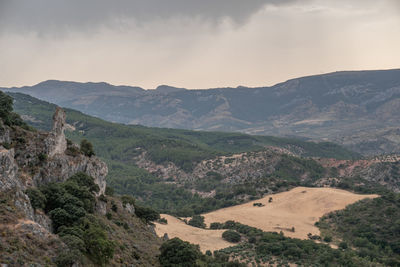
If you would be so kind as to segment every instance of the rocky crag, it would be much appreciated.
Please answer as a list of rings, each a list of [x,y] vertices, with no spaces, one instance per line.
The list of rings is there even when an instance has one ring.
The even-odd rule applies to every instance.
[[[61,251],[65,250],[66,246],[58,236],[54,234],[50,218],[40,209],[34,209],[26,192],[30,188],[36,188],[52,182],[63,182],[76,173],[83,172],[92,177],[100,189],[97,194],[95,215],[109,230],[109,236],[116,244],[120,242],[123,249],[117,246],[114,258],[110,262],[110,266],[120,266],[118,262],[126,262],[143,266],[151,266],[158,265],[157,254],[158,248],[161,242],[146,224],[136,217],[134,206],[129,203],[122,203],[119,198],[107,197],[109,201],[105,200],[106,177],[108,172],[107,165],[97,157],[93,156],[89,157],[80,152],[79,146],[66,140],[64,130],[66,126],[65,112],[58,107],[53,117],[53,129],[49,132],[43,132],[12,125],[5,125],[0,117],[0,252],[0,264],[6,266],[56,266],[54,260]],[[115,213],[115,217],[121,225],[124,221],[124,229],[106,219],[106,213]],[[134,234],[135,242],[126,232],[136,229]],[[89,261],[87,266],[92,266]]]

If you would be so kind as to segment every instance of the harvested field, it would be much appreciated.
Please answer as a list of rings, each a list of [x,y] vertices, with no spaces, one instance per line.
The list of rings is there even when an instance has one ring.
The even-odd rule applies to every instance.
[[[222,233],[226,230],[210,230],[193,227],[188,225],[184,222],[172,216],[164,214],[161,214],[161,217],[167,219],[168,223],[167,225],[156,223],[156,232],[161,238],[166,232],[170,238],[176,237],[194,244],[199,244],[202,252],[204,252],[207,250],[213,251],[228,247],[234,245],[222,239]]]
[[[270,195],[260,199],[243,204],[218,210],[204,214],[206,224],[208,225],[213,222],[224,222],[228,220],[232,220],[267,231],[274,232],[278,232],[283,231],[286,236],[303,239],[308,239],[308,233],[315,235],[320,235],[319,230],[314,224],[325,214],[335,210],[339,210],[344,208],[348,205],[365,198],[374,198],[378,195],[361,195],[338,189],[330,188],[314,188],[298,187],[286,192]],[[203,251],[208,249],[212,250],[229,246],[233,244],[224,241],[221,237],[223,231],[198,229],[187,225],[183,222],[169,215],[161,215],[168,220],[168,224],[164,225],[156,224],[156,233],[161,236],[165,233],[168,233],[169,237],[177,237],[195,244],[199,244]],[[253,203],[261,203],[265,206],[253,206]],[[273,202],[268,202],[271,197]],[[294,226],[294,232],[291,230]]]

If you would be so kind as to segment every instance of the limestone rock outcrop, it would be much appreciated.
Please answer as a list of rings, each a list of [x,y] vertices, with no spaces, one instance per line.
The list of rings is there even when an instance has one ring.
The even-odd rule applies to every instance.
[[[10,143],[10,133],[8,127],[5,127],[5,126],[1,120],[0,118],[0,143]]]
[[[67,148],[67,143],[64,131],[66,127],[66,116],[65,111],[58,107],[53,117],[53,127],[51,131],[45,139],[45,145],[48,158],[38,173],[34,175],[34,180],[37,185],[50,182],[59,182],[64,181],[73,175],[78,172],[84,172],[94,178],[95,182],[100,188],[98,195],[104,194],[106,185],[106,181],[105,179],[108,173],[107,165],[95,156],[89,157],[80,154],[74,156],[66,155],[65,152]]]
[[[1,146],[0,147],[0,191],[5,191],[10,190],[15,188],[19,188],[23,187],[21,182],[18,178],[18,167],[14,158],[14,149],[12,149],[8,150]]]
[[[106,164],[102,161],[96,157],[87,157],[83,155],[79,155],[74,157],[66,155],[59,154],[48,160],[40,170],[34,177],[36,184],[42,184],[52,182],[60,182],[64,181],[73,175],[78,172],[84,172],[94,178],[95,183],[99,186],[100,190],[98,195],[104,194],[106,186],[106,177],[108,173],[108,168]]]
[[[64,111],[59,107],[58,106],[55,113],[53,116],[53,127],[48,137],[45,142],[46,142],[47,152],[49,157],[52,157],[59,154],[63,154],[67,148],[67,142],[64,134],[64,130],[66,125],[66,115]]]
[[[64,131],[66,123],[66,117],[65,112],[58,107],[53,117],[53,130],[49,133],[38,131],[28,131],[18,127],[12,128],[3,124],[0,119],[0,194],[9,194],[13,204],[19,212],[23,214],[25,219],[37,223],[39,228],[51,233],[51,220],[43,213],[33,210],[29,198],[25,193],[26,189],[32,186],[38,186],[52,182],[62,182],[78,172],[83,172],[93,177],[95,182],[100,188],[98,195],[104,194],[106,185],[106,176],[108,172],[107,165],[95,156],[89,157],[79,153],[71,155],[65,153],[68,147]],[[5,148],[5,143],[12,147],[9,149]]]

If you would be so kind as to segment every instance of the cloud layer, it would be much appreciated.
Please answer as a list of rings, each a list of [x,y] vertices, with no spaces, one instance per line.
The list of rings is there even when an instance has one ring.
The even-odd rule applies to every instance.
[[[182,87],[201,88],[244,85],[253,86],[268,85],[297,76],[347,69],[375,69],[400,67],[400,6],[397,0],[374,1],[370,0],[306,0],[302,1],[254,0],[250,1],[236,0],[148,0],[144,1],[70,0],[0,0],[0,86],[7,86],[33,84],[48,79],[87,81],[104,81],[116,84],[138,85],[147,88],[154,88],[159,84],[168,84]]]

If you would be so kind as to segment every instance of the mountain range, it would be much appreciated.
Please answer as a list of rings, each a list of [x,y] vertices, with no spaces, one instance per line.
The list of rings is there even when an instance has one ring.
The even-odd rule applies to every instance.
[[[400,69],[374,71],[353,71],[337,72],[294,79],[268,87],[251,88],[242,86],[235,88],[220,88],[193,90],[162,85],[153,90],[145,90],[139,87],[123,86],[116,86],[105,83],[84,83],[49,80],[33,86],[2,88],[0,90],[24,93],[61,106],[75,109],[90,115],[110,121],[128,124],[138,124],[149,126],[214,131],[233,131],[261,135],[271,135],[303,138],[307,140],[336,142],[365,155],[400,152],[400,117],[397,112],[400,108]]]

